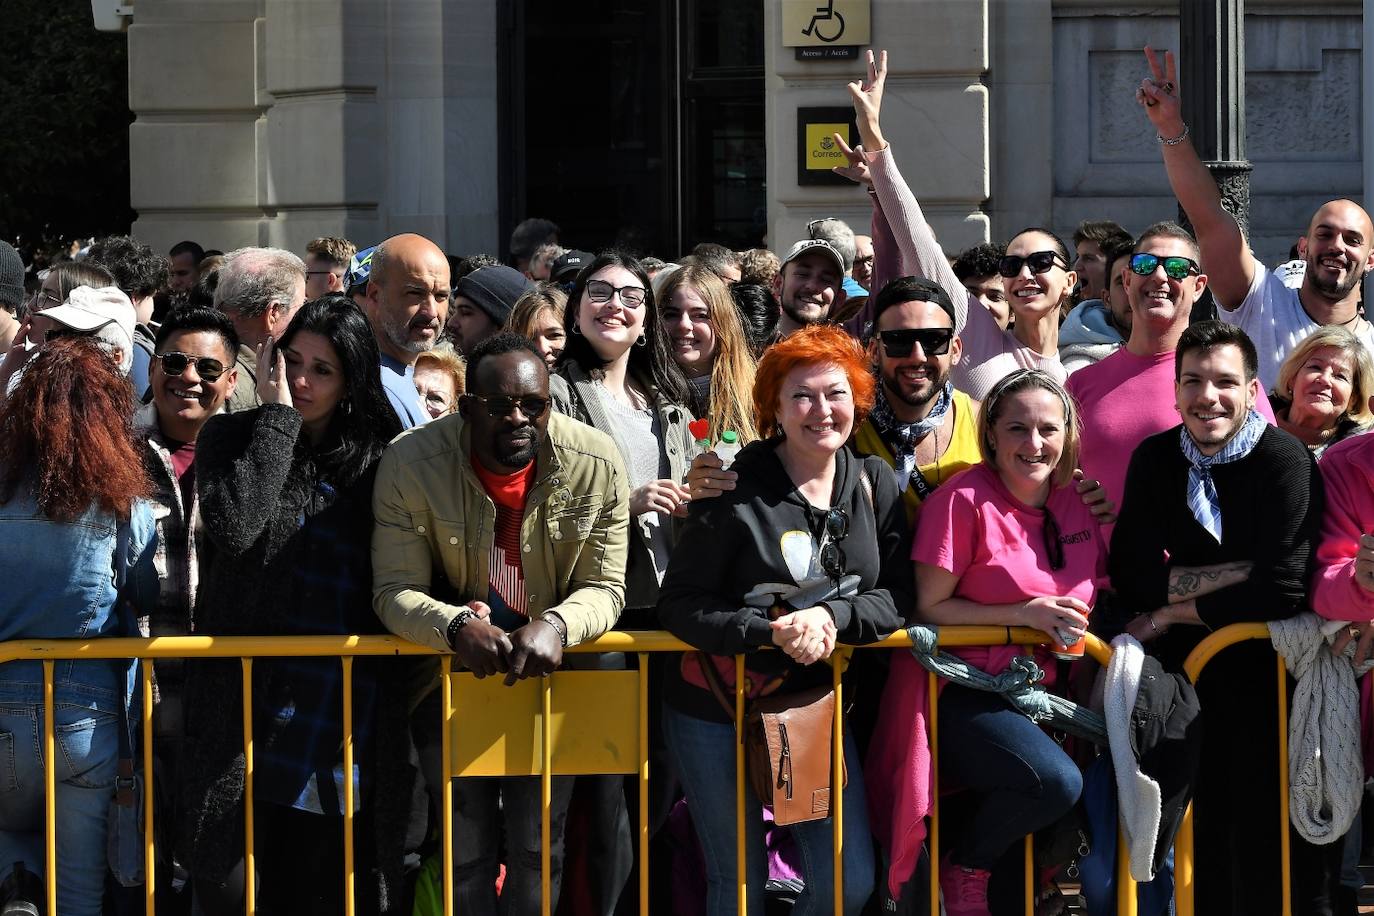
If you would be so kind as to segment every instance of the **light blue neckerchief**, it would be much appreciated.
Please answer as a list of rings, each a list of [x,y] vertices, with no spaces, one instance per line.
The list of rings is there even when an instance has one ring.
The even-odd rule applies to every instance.
[[[1218,495],[1210,471],[1212,466],[1230,463],[1249,455],[1264,432],[1267,422],[1252,409],[1241,428],[1216,455],[1208,456],[1202,454],[1185,426],[1180,431],[1181,449],[1190,466],[1187,496],[1189,508],[1199,523],[1220,543],[1222,539],[1222,522]]]

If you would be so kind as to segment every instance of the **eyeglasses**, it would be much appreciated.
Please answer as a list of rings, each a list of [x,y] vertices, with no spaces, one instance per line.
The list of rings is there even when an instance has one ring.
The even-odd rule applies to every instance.
[[[511,415],[517,406],[525,417],[532,420],[543,416],[550,406],[550,399],[538,397],[514,398],[502,395],[491,395],[469,394],[464,396],[481,404],[489,417],[506,417]]]
[[[166,353],[155,355],[161,365],[163,372],[170,377],[178,377],[184,374],[188,366],[194,364],[198,376],[204,381],[214,383],[225,373],[226,367],[221,361],[210,357],[198,357],[175,351],[171,351]]]
[[[33,302],[31,307],[34,312],[59,306],[63,304],[63,300],[61,297],[40,289],[35,291],[32,298]]]
[[[1060,529],[1054,517],[1047,508],[1043,508],[1044,521],[1042,530],[1044,545],[1051,570],[1058,571],[1065,567],[1065,556]]]
[[[879,332],[879,336],[885,355],[890,358],[905,358],[913,353],[915,345],[919,343],[923,353],[927,356],[945,355],[948,351],[954,334],[953,328],[921,328],[917,329],[898,329]]]
[[[587,282],[586,291],[592,302],[601,303],[610,301],[613,295],[619,294],[621,300],[624,305],[637,308],[645,304],[646,292],[643,287],[635,286],[616,287],[609,282],[598,280]]]
[[[307,277],[318,275],[329,275],[344,276],[336,270],[307,270],[305,273]]]
[[[854,266],[871,265],[875,262],[875,255],[869,255],[867,256],[856,256],[853,262]]]
[[[849,516],[845,509],[837,507],[827,510],[824,521],[826,540],[820,552],[820,562],[827,576],[837,579],[843,576],[847,567],[847,557],[838,543],[846,538],[849,532]]]
[[[1142,252],[1132,255],[1129,265],[1131,271],[1140,276],[1151,276],[1162,263],[1167,277],[1174,280],[1181,280],[1189,276],[1201,273],[1198,263],[1190,258],[1182,256],[1173,256],[1161,257],[1151,253]]]

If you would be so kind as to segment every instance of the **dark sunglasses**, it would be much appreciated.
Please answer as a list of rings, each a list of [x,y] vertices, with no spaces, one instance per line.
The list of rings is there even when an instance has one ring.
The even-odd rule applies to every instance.
[[[179,377],[184,373],[189,365],[194,364],[197,374],[202,380],[214,383],[225,373],[226,367],[221,361],[208,357],[197,357],[175,351],[154,356],[160,362],[163,372],[170,377]]]
[[[1039,275],[1047,272],[1055,266],[1060,266],[1067,270],[1069,266],[1058,252],[1050,250],[1035,252],[1025,256],[1011,255],[1003,255],[998,262],[998,273],[1005,278],[1013,278],[1020,274],[1023,265],[1029,265],[1032,274]]]
[[[1044,521],[1042,531],[1047,557],[1051,570],[1058,571],[1065,567],[1065,556],[1060,529],[1054,517],[1047,508],[1043,508]]]
[[[1132,255],[1129,263],[1130,271],[1141,276],[1151,276],[1162,263],[1167,277],[1174,280],[1182,280],[1188,276],[1200,273],[1199,264],[1190,258],[1182,256],[1173,256],[1161,257],[1155,254],[1142,252]]]
[[[594,280],[586,283],[586,291],[592,302],[601,303],[609,301],[613,295],[618,293],[623,304],[630,307],[638,307],[644,304],[646,296],[645,288],[632,285],[617,287],[607,281]]]
[[[927,356],[939,356],[947,353],[954,335],[953,328],[921,328],[917,329],[898,329],[879,332],[879,336],[885,355],[890,358],[903,358],[911,355],[916,344],[920,344],[923,353]]]
[[[541,417],[549,408],[551,399],[535,397],[514,398],[500,395],[467,394],[466,397],[481,404],[489,417],[506,417],[511,415],[517,406],[525,417],[532,420]]]
[[[44,334],[44,342],[52,342],[60,339],[87,336],[90,332],[85,332],[65,327],[50,329]]]
[[[849,532],[849,517],[845,509],[836,507],[828,510],[824,521],[826,541],[820,552],[820,561],[823,569],[827,576],[837,579],[843,576],[847,567],[847,558],[839,543],[845,539]]]

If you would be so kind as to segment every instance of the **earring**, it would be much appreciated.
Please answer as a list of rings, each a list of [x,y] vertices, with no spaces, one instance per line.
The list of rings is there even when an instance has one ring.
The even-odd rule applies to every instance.
[[[646,334],[642,334],[635,340],[635,345],[643,347],[643,346],[647,346],[648,343]]]
[[[575,322],[571,329],[572,335],[577,336],[582,336],[582,333],[578,324]]]

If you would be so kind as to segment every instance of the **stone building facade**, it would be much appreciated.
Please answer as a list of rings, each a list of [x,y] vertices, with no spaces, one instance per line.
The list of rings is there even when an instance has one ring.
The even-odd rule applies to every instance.
[[[519,165],[532,141],[620,116],[601,98],[558,99],[559,86],[537,87],[550,106],[511,124],[511,91],[532,73],[522,36],[552,8],[541,0],[138,0],[129,7],[131,192],[136,234],[161,248],[187,237],[220,249],[265,243],[299,250],[315,235],[341,234],[366,244],[401,230],[425,233],[456,253],[500,250],[513,222],[525,215],[547,216],[575,231],[578,212],[526,212]],[[884,124],[902,167],[948,251],[1004,236],[1025,225],[1048,225],[1066,234],[1083,218],[1113,217],[1133,229],[1175,213],[1154,137],[1131,95],[1144,70],[1140,47],[1178,48],[1176,4],[1137,0],[871,0],[872,43],[893,53]],[[673,257],[708,230],[681,227],[695,200],[727,206],[713,184],[734,181],[757,199],[758,231],[777,247],[801,236],[808,219],[836,214],[866,226],[868,199],[854,188],[800,186],[796,180],[798,107],[848,105],[844,82],[862,72],[857,61],[797,61],[781,35],[780,0],[762,0],[753,30],[729,25],[742,0],[680,0],[687,24],[666,23],[662,0],[640,0],[656,45],[618,37],[613,54],[582,61],[575,46],[598,34],[594,1],[551,72],[569,75],[616,60],[666,61],[701,53],[700,21],[759,44],[757,60],[735,60],[714,44],[709,67],[669,71],[660,96],[651,67],[629,74],[642,92],[633,117],[662,124],[646,146],[622,143],[615,156],[640,156],[650,183],[664,162],[663,207],[653,252]],[[1327,0],[1320,5],[1248,0],[1246,22],[1248,154],[1253,163],[1252,222],[1256,252],[1271,262],[1283,256],[1318,203],[1335,195],[1362,197],[1360,0]],[[735,106],[737,118],[761,111],[761,130],[707,133],[726,107],[702,108],[701,122],[683,128],[698,100],[721,96],[725,85],[758,98]],[[628,160],[613,158],[605,168],[608,183]],[[542,210],[557,211],[557,198],[544,198]],[[749,171],[748,143],[759,174]]]

